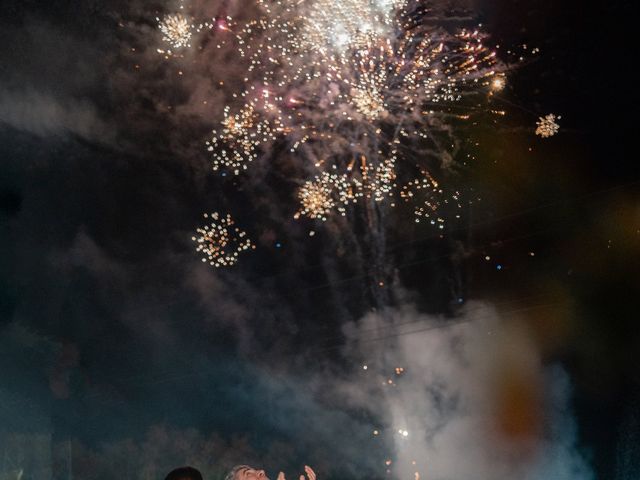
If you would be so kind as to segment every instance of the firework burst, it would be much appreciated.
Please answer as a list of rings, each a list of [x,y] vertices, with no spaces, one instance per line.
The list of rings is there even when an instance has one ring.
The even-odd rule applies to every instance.
[[[399,196],[406,202],[412,198],[403,187],[422,185],[426,178],[444,177],[455,156],[458,143],[452,124],[490,110],[482,108],[482,103],[504,88],[506,67],[487,44],[486,35],[478,29],[442,27],[436,19],[443,14],[436,5],[412,0],[314,0],[295,2],[256,0],[260,14],[254,19],[240,24],[229,17],[193,26],[183,14],[167,15],[159,24],[165,40],[175,48],[188,45],[193,33],[215,29],[224,33],[217,39],[219,47],[235,42],[239,63],[245,66],[243,79],[228,100],[221,123],[207,143],[214,170],[227,170],[236,176],[249,169],[250,163],[279,151],[295,161],[300,205],[296,217],[327,220],[333,212],[345,216],[349,205],[369,201],[377,203]],[[416,219],[436,216],[434,211],[441,202],[428,201],[415,207]]]
[[[537,126],[535,134],[544,138],[548,138],[554,136],[558,132],[560,127],[556,120],[560,119],[561,117],[554,114],[549,114],[540,118],[536,123]]]
[[[422,178],[421,171],[442,170],[444,159],[453,155],[442,150],[453,144],[449,120],[463,118],[454,109],[463,109],[503,87],[505,66],[497,60],[495,52],[486,46],[484,34],[477,30],[460,29],[452,32],[433,25],[429,20],[427,10],[418,3],[401,0],[319,0],[295,3],[259,1],[265,16],[237,28],[236,39],[239,55],[247,63],[245,87],[233,96],[245,103],[234,101],[226,109],[221,131],[216,131],[207,146],[213,155],[213,169],[228,168],[237,174],[247,169],[248,163],[271,152],[270,145],[277,141],[286,145],[308,177],[298,193],[302,206],[297,215],[325,220],[332,209],[343,214],[346,205],[360,199],[379,201],[394,196],[399,169],[418,170],[417,177]]]
[[[313,180],[306,181],[304,185],[298,190],[298,195],[301,205],[300,211],[296,215],[298,216],[303,215],[313,219],[318,219],[326,221],[328,216],[336,206],[336,192],[344,191],[347,186],[343,177],[325,172],[324,172]]]
[[[259,113],[253,103],[248,103],[236,114],[231,114],[228,105],[224,111],[224,118],[221,132],[214,131],[211,141],[207,142],[207,148],[213,155],[213,170],[225,167],[232,169],[235,174],[239,174],[241,170],[247,169],[247,164],[257,158],[260,146],[276,139],[276,133],[283,129],[277,117],[270,120]],[[263,108],[268,109],[270,104],[266,103]]]
[[[240,254],[248,250],[255,249],[255,247],[244,231],[235,226],[235,222],[230,215],[222,216],[218,213],[213,213],[209,214],[204,214],[204,218],[211,220],[210,224],[196,230],[199,235],[192,237],[192,240],[197,243],[196,251],[203,254],[202,261],[216,268],[231,266],[237,263]]]
[[[163,36],[163,40],[168,43],[174,48],[190,47],[190,42],[192,35],[193,26],[185,15],[178,13],[166,15],[162,20],[157,18],[159,28]]]

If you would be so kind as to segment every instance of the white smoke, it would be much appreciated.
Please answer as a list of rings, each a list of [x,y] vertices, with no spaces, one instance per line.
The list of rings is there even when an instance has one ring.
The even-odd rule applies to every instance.
[[[360,323],[347,326],[346,334],[359,343],[354,355],[366,365],[356,382],[340,387],[351,402],[369,411],[382,421],[380,439],[392,436],[395,453],[388,466],[382,460],[380,467],[400,479],[456,480],[461,479],[486,480],[587,480],[595,477],[578,448],[576,426],[569,407],[570,387],[567,375],[558,367],[544,367],[535,346],[523,325],[513,319],[503,320],[493,308],[485,304],[469,303],[462,317],[443,327],[444,320],[420,314],[409,308],[369,314]]]
[[[23,130],[42,137],[62,137],[68,134],[74,134],[86,140],[98,141],[102,142],[109,137],[109,130],[104,122],[100,118],[95,108],[90,102],[78,100],[71,98],[56,98],[51,95],[33,90],[15,91],[0,89],[0,124],[5,124],[19,130]]]

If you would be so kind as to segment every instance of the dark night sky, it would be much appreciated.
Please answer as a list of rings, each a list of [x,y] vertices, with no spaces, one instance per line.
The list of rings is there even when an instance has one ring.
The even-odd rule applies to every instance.
[[[371,308],[368,253],[361,226],[344,235],[340,223],[313,227],[317,234],[309,238],[310,223],[294,222],[294,185],[287,180],[286,164],[241,181],[224,179],[212,173],[202,144],[218,117],[191,104],[187,92],[222,73],[226,65],[214,65],[191,82],[177,80],[171,67],[139,48],[162,3],[114,2],[16,2],[3,8],[0,32],[0,367],[0,443],[16,433],[53,432],[53,444],[73,440],[79,470],[113,472],[105,466],[116,454],[103,447],[131,439],[123,455],[135,456],[145,442],[164,446],[163,431],[178,444],[216,453],[207,461],[226,466],[237,461],[278,462],[291,469],[307,461],[340,478],[379,474],[370,461],[359,458],[364,432],[375,419],[355,401],[347,404],[326,387],[329,378],[348,386],[358,366],[345,350],[345,325],[361,319]],[[522,319],[544,365],[560,365],[569,374],[579,446],[599,479],[637,479],[640,442],[638,427],[640,329],[636,328],[640,247],[640,176],[635,153],[636,123],[631,119],[638,97],[632,75],[634,45],[631,2],[475,1],[479,16],[497,44],[539,46],[542,54],[510,75],[504,99],[538,114],[562,114],[561,133],[544,141],[531,134],[535,116],[504,104],[509,113],[503,125],[474,128],[469,134],[478,141],[478,164],[469,169],[465,179],[483,198],[442,241],[425,226],[416,226],[404,210],[388,225],[389,259],[395,266],[394,308],[410,302],[421,313],[456,319],[458,297],[500,305],[507,311],[552,301],[555,307],[542,313],[527,312]],[[231,211],[259,247],[226,272],[205,267],[194,251],[191,236],[204,211]],[[175,462],[204,457],[165,447],[175,456],[158,454],[158,476]],[[389,443],[369,447],[368,456],[381,458]]]

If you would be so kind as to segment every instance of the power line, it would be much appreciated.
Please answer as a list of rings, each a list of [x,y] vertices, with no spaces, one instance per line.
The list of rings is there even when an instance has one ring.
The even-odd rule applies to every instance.
[[[491,303],[493,307],[498,307],[501,305],[512,305],[515,303],[520,303],[523,301],[537,299],[549,298],[553,296],[549,294],[539,293],[541,294],[531,295],[508,301],[498,302]],[[384,329],[395,328],[403,326],[410,325],[421,322],[423,320],[412,320],[404,322],[384,325],[365,330],[360,330],[360,334],[375,333]],[[486,308],[483,304],[475,308],[468,308],[464,310],[464,314],[467,315],[476,311],[480,311]],[[319,340],[329,340],[336,339],[337,335],[332,335]]]
[[[297,289],[288,293],[279,294],[284,298],[298,295],[302,292],[308,292],[320,290],[335,286],[351,283],[352,281],[367,279],[375,277],[375,272],[368,272],[313,286]],[[452,258],[455,254],[448,253],[438,256],[398,263],[394,265],[395,270],[400,270],[419,265],[438,262],[438,261]],[[569,224],[565,222],[560,227],[541,229],[531,233],[520,235],[505,239],[499,240],[503,244],[507,244],[536,237],[541,234],[550,232],[562,227],[567,227]],[[491,241],[481,245],[474,247],[474,250],[480,250],[491,247],[496,241]]]
[[[400,332],[372,338],[358,339],[358,338],[351,340],[352,343],[357,344],[382,341],[403,336],[415,334],[462,324],[484,319],[493,318],[493,315],[489,315],[472,318],[468,318],[465,311],[465,317],[454,320],[441,323],[406,332]],[[562,304],[562,302],[555,302],[551,303],[538,304],[511,310],[495,314],[498,316],[509,314],[519,313],[536,309],[548,308],[554,306]],[[344,345],[335,345],[322,350],[330,351],[339,348],[344,348]],[[420,320],[413,322],[414,323],[420,322]]]
[[[346,339],[349,344],[359,344],[377,342],[394,338],[447,328],[457,325],[469,323],[480,320],[489,319],[495,316],[501,317],[533,310],[552,307],[563,304],[561,302],[552,302],[532,305],[504,311],[494,314],[471,317],[465,312],[464,317],[449,321],[430,325],[413,330],[402,332],[396,332],[372,338],[364,338]],[[147,375],[138,375],[129,377],[125,379],[119,379],[123,383],[135,382],[146,386],[157,385],[164,383],[196,377],[205,377],[213,374],[215,372],[198,370],[192,370],[191,372],[183,373],[177,373],[168,372],[159,376],[155,379],[141,383],[140,379],[147,378]],[[320,354],[345,348],[345,343],[337,344],[331,346],[307,350],[314,354]],[[103,396],[103,394],[97,393],[95,394],[88,394],[81,397],[83,399],[89,399]],[[410,323],[417,323],[418,321]]]

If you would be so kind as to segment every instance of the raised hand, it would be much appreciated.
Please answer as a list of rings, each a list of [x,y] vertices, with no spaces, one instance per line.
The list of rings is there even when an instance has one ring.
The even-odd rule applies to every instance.
[[[312,468],[308,466],[304,465],[306,466],[304,468],[308,478],[308,480],[316,480],[316,475]],[[301,476],[300,480],[305,480],[304,475],[301,475]]]
[[[311,467],[305,465],[304,469],[306,473],[306,478],[305,475],[300,475],[299,480],[316,480],[317,478],[316,474],[315,473]],[[277,480],[286,480],[283,472],[280,472],[277,477]]]

